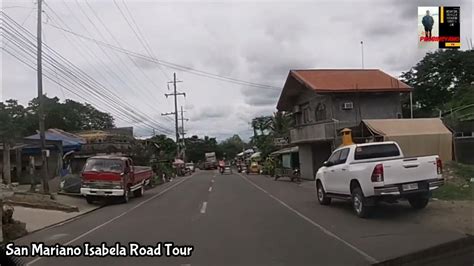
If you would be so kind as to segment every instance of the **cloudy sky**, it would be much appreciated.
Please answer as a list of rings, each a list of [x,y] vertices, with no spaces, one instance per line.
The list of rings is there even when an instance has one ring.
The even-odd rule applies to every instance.
[[[393,0],[361,1],[189,1],[95,0],[46,0],[44,8],[44,42],[107,89],[135,108],[148,123],[159,124],[158,134],[163,127],[173,131],[174,125],[172,119],[163,117],[161,113],[173,111],[173,101],[163,95],[170,92],[167,84],[175,71],[179,80],[178,91],[186,93],[186,98],[180,96],[178,106],[184,106],[189,121],[185,126],[189,135],[214,136],[221,140],[236,133],[247,139],[252,133],[249,123],[253,116],[272,114],[289,69],[324,68],[361,68],[361,52],[360,41],[364,40],[365,68],[378,68],[396,76],[412,67],[427,51],[417,47],[417,6],[448,5],[461,7],[461,23],[462,49],[467,49],[466,40],[473,37],[472,15],[473,11],[473,0],[441,1],[397,1]],[[1,81],[0,100],[14,98],[25,104],[36,95],[36,73],[3,50],[1,56]],[[57,27],[143,55],[151,54],[154,58],[222,76],[275,87],[266,88],[237,84],[170,68],[126,54],[62,30]],[[36,15],[34,0],[2,0],[2,11],[34,34]],[[67,90],[45,78],[44,90],[50,97],[71,98],[82,102],[86,99],[100,110],[109,111],[109,107],[90,95],[71,88]],[[118,126],[134,125],[137,136],[151,135],[150,126],[133,122],[122,115],[115,120]],[[2,38],[2,47],[15,49],[11,43]],[[140,28],[133,32],[130,26]]]

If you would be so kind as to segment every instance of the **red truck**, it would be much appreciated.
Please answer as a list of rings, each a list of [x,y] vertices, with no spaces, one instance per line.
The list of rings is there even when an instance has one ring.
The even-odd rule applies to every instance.
[[[136,197],[140,197],[144,194],[145,187],[150,181],[153,175],[152,167],[134,166],[132,161],[129,157],[111,156],[95,156],[88,159],[81,173],[82,181],[81,190],[81,194],[85,196],[88,203],[91,203],[103,197],[119,197],[121,202],[128,202],[131,192]]]

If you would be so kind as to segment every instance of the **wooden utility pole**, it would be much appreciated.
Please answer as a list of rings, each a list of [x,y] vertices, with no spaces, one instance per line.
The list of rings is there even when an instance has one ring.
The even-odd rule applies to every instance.
[[[164,115],[174,115],[175,117],[175,122],[176,138],[177,150],[176,154],[178,158],[179,156],[180,151],[179,146],[179,140],[180,138],[178,122],[178,103],[177,98],[180,94],[181,95],[185,97],[187,95],[184,93],[178,93],[177,90],[177,83],[183,81],[178,81],[176,78],[176,73],[174,73],[174,76],[173,81],[167,83],[173,83],[174,88],[174,92],[169,94],[165,94],[166,97],[170,96],[174,96],[174,100],[175,110],[174,112],[166,113],[161,114]]]
[[[46,156],[45,133],[45,128],[44,101],[42,75],[42,0],[38,0],[37,19],[37,85],[39,105],[38,110],[40,143],[42,163],[41,170],[41,174],[43,186],[43,193],[49,193],[49,188],[47,172],[47,160]],[[36,184],[32,184],[32,188],[33,190]]]

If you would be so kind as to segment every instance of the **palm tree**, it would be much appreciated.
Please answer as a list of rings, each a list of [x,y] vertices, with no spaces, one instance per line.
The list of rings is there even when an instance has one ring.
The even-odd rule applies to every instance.
[[[271,118],[267,123],[266,127],[274,137],[288,137],[289,135],[289,131],[293,124],[293,120],[291,115],[292,114],[279,111],[275,112]]]

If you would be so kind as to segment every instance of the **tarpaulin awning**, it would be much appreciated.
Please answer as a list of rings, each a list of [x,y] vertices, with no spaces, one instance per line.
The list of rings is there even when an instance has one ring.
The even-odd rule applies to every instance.
[[[282,154],[295,153],[299,151],[298,146],[294,146],[296,147],[290,147],[282,149],[279,150],[272,153],[270,154],[273,156],[274,156]]]
[[[78,151],[80,150],[82,145],[87,143],[86,142],[83,138],[82,138],[73,134],[57,129],[48,129],[45,133],[45,140],[50,141],[61,141],[62,145],[63,152],[65,153],[71,151],[71,150]],[[40,138],[39,134],[35,134],[27,137],[25,137],[25,139],[34,140],[39,140]]]
[[[409,157],[416,156],[439,155],[441,159],[449,161],[452,160],[452,133],[443,123],[440,118],[419,118],[415,119],[382,119],[364,120],[362,121],[369,131],[376,135],[383,136],[384,140],[388,141],[388,140],[397,142],[400,146],[405,156]]]
[[[173,165],[179,165],[184,164],[184,161],[180,159],[175,159],[173,163]]]
[[[250,159],[254,159],[260,157],[261,156],[261,152],[257,152],[253,154],[250,156]]]

